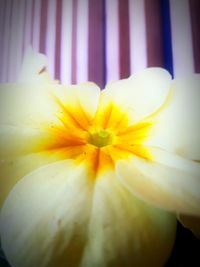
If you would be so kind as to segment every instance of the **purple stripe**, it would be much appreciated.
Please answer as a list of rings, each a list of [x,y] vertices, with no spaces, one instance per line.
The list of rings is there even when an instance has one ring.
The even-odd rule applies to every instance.
[[[77,65],[77,53],[76,55],[77,47],[77,0],[75,0],[73,1],[72,14],[72,47],[71,60],[72,64],[71,69],[72,70],[71,75],[71,80],[72,84],[75,84],[77,81],[77,75],[76,71]]]
[[[154,0],[148,1],[150,0],[145,0],[145,7],[146,25],[146,29],[147,49],[147,64],[149,67],[152,66],[158,66],[162,67],[164,63],[163,54],[162,35],[162,31],[161,22],[162,24],[161,17],[161,4],[160,0]]]
[[[6,12],[5,19],[5,27],[4,31],[3,48],[3,61],[2,66],[3,64],[3,71],[2,69],[3,75],[3,82],[8,82],[9,80],[9,59],[10,49],[11,31],[11,27],[13,8],[13,1],[8,1],[10,0],[6,1],[6,5],[5,14]]]
[[[195,68],[195,72],[200,73],[200,1],[196,0],[190,0],[189,4],[190,4],[191,21],[192,29],[193,46],[194,58]]]
[[[0,30],[1,41],[0,44],[0,62],[2,62],[3,55],[4,51],[3,50],[3,42],[5,35],[5,19],[6,3],[4,0],[0,2]],[[2,74],[3,66],[1,63],[0,70],[0,83],[2,80],[2,76],[3,76]]]
[[[27,15],[28,15],[28,4],[26,0],[25,2],[25,7],[24,18],[23,33],[23,45],[22,49],[23,53],[24,56],[24,51],[26,48],[26,26],[28,22],[28,18],[29,19]]]
[[[33,28],[34,24],[34,20],[35,6],[35,0],[31,0],[33,1],[32,4],[31,20],[31,43],[33,47],[33,32],[34,32]]]
[[[33,0],[29,0],[29,2],[27,1],[25,1],[25,5],[24,20],[24,29],[23,46],[23,54],[27,48],[27,46],[31,45],[32,41],[31,42],[32,37],[32,33],[33,17]]]
[[[62,13],[61,9],[62,5],[62,0],[57,0],[56,7],[56,25],[55,48],[55,78],[59,80],[60,80],[60,62],[61,44],[61,17]]]
[[[4,29],[5,25],[5,16],[6,2],[7,1],[3,0],[1,1],[0,2],[0,33],[3,34]],[[2,36],[4,35],[0,35]]]
[[[47,0],[42,0],[41,3],[41,12],[40,17],[41,15],[40,28],[40,40],[39,49],[41,53],[45,53],[46,51],[46,39],[47,23],[47,8],[48,10],[47,4],[48,6]]]
[[[15,28],[16,28],[17,35],[16,42],[16,49],[18,52],[16,55],[16,61],[15,74],[13,77],[14,81],[19,74],[19,70],[21,66],[23,59],[23,52],[24,38],[24,34],[25,16],[25,0],[21,0],[19,3],[18,12],[17,24]]]
[[[105,79],[104,75],[105,67],[105,53],[104,48],[105,50],[104,22],[103,24],[105,17],[104,10],[104,0],[89,0],[89,38],[88,53],[89,57],[88,68],[88,74],[89,80],[95,82],[100,88],[104,88],[105,84]]]
[[[130,45],[129,26],[129,7],[128,0],[119,0],[119,7],[118,11],[119,13],[119,51],[120,57],[119,61],[120,67],[120,77],[121,79],[126,78],[130,75]]]
[[[11,1],[12,7],[11,6],[10,21],[10,28],[8,28],[9,34],[9,42],[5,45],[8,45],[8,61],[7,78],[6,76],[7,81],[12,82],[15,75],[16,65],[16,56],[15,58],[16,50],[15,46],[16,36],[16,32],[17,18],[19,7],[17,2],[13,1]]]

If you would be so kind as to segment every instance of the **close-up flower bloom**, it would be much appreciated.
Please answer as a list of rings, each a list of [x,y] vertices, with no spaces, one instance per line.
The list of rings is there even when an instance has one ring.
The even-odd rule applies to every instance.
[[[0,231],[1,245],[8,261],[14,267],[118,267],[147,266],[160,267],[164,265],[172,250],[176,233],[177,215],[192,217],[196,223],[200,214],[200,148],[199,119],[200,76],[196,74],[184,79],[173,80],[166,70],[159,68],[148,68],[126,79],[110,83],[101,91],[96,84],[89,82],[77,85],[62,85],[57,81],[51,80],[46,70],[46,59],[44,55],[36,54],[29,50],[24,60],[18,82],[11,84],[4,84],[0,86],[0,214]]]

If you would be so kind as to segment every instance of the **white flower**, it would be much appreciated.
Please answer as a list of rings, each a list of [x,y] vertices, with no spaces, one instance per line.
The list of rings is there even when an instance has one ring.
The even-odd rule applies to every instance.
[[[0,158],[1,162],[0,181],[0,203],[1,207],[0,222],[0,235],[3,249],[12,267],[100,267],[163,266],[169,255],[173,245],[176,228],[176,212],[196,216],[200,216],[200,165],[195,161],[200,159],[199,111],[200,81],[199,74],[183,81],[172,81],[170,76],[165,70],[158,68],[150,68],[132,76],[128,79],[110,83],[102,92],[94,83],[87,83],[74,86],[63,86],[50,80],[46,72],[41,72],[44,66],[44,56],[34,55],[30,50],[18,83],[1,85],[0,92]]]

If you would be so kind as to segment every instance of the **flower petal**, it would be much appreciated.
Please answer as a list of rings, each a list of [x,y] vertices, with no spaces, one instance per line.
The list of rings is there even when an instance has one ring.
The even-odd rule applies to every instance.
[[[42,168],[23,178],[14,188],[8,197],[2,209],[0,217],[0,231],[2,246],[8,260],[13,267],[27,267],[44,266],[53,267],[57,266],[84,267],[105,267],[117,266],[129,267],[134,265],[139,266],[162,266],[168,257],[173,245],[176,226],[176,217],[169,213],[162,211],[140,201],[131,194],[115,179],[114,174],[109,172],[105,175],[98,178],[94,187],[93,181],[89,179],[88,174],[83,165],[78,167],[72,161],[66,160]]]
[[[94,190],[91,217],[89,224],[89,233],[88,242],[83,257],[83,261],[81,267],[86,267],[90,266],[95,267],[109,267],[113,266],[117,267],[146,266],[163,266],[172,248],[175,234],[175,229],[176,223],[173,215],[153,207],[140,201],[127,191],[116,179],[114,172],[108,172],[97,178]]]
[[[173,82],[174,94],[171,102],[168,108],[163,112],[158,117],[152,132],[150,140],[148,142],[149,145],[156,146],[178,154],[185,157],[195,160],[199,160],[200,158],[200,115],[200,75],[196,74],[191,76],[190,78],[180,80],[176,80]]]
[[[0,164],[1,168],[0,173],[0,186],[0,207],[5,198],[16,182],[33,169],[51,162],[62,159],[53,151],[45,154],[45,149],[48,149],[48,145],[55,142],[51,129],[62,124],[58,117],[59,112],[62,112],[62,108],[56,103],[55,95],[64,106],[72,106],[78,110],[83,109],[81,118],[90,117],[96,112],[100,92],[98,87],[91,84],[74,87],[65,87],[58,85],[49,85],[43,86],[40,84],[34,85],[28,84],[24,85],[14,84],[12,85],[5,85],[0,88],[0,104],[1,108],[0,117]],[[85,93],[85,97],[81,96]]]
[[[55,122],[55,115],[58,109],[55,103],[51,97],[52,92],[58,88],[58,90],[65,90],[62,86],[57,85],[53,85],[33,84],[28,83],[26,84],[5,84],[0,86],[0,123],[7,125],[16,125],[21,126],[25,125],[28,127],[38,128],[40,124],[42,124],[45,122]]]
[[[33,129],[25,127],[8,126],[2,125],[0,127],[0,185],[0,208],[9,192],[19,179],[24,178],[22,177],[35,168],[53,161],[58,160],[55,153],[47,154],[42,149],[42,145],[49,137],[48,133],[42,132],[37,129]]]
[[[132,118],[132,122],[139,120],[150,114],[160,107],[164,102],[168,94],[171,84],[171,78],[168,72],[163,69],[159,68],[148,68],[134,75],[127,79],[122,80],[108,84],[103,92],[106,99],[104,102],[108,101],[112,101],[129,112]]]
[[[58,113],[63,111],[61,105],[70,107],[74,110],[78,111],[82,107],[84,113],[89,116],[93,116],[96,111],[99,99],[100,89],[95,84],[89,83],[81,85],[67,87],[55,84],[49,85],[51,84],[44,85],[40,83],[36,84],[7,84],[0,86],[0,123],[8,125],[25,125],[30,127],[37,128],[49,124],[54,123],[58,124],[59,122],[57,115]]]
[[[50,76],[46,70],[47,64],[47,57],[42,54],[38,53],[34,53],[34,52],[30,46],[26,51],[22,65],[18,80],[19,83],[39,83],[37,82],[44,83],[51,83],[54,81],[52,80],[51,80]]]
[[[41,145],[48,137],[49,136],[48,132],[42,131],[38,129],[34,129],[29,127],[22,127],[1,125],[0,128],[0,159],[3,160],[8,158],[9,157],[26,155],[29,153],[38,152]]]
[[[6,198],[10,192],[17,182],[23,178],[26,175],[34,170],[38,169],[40,167],[53,162],[58,161],[58,158],[56,153],[47,154],[43,152],[39,153],[30,153],[27,155],[20,156],[14,157],[11,156],[5,159],[1,159],[0,162],[0,185],[1,183],[0,190],[0,210]]]
[[[56,90],[56,87],[53,93],[65,106],[77,111],[81,108],[89,117],[93,117],[97,109],[98,104],[100,95],[100,88],[94,83],[90,82],[87,82],[76,85],[67,86],[66,85],[65,90]]]
[[[9,195],[2,209],[0,217],[0,231],[2,247],[10,264],[14,267],[43,266],[53,267],[57,266],[62,267],[66,266],[66,262],[70,266],[78,266],[82,255],[86,240],[87,228],[88,220],[91,207],[92,186],[93,184],[88,178],[88,174],[84,166],[75,166],[73,162],[69,160],[65,160],[44,167],[26,176],[17,184]]]
[[[0,86],[0,123],[8,125],[23,125],[30,126],[31,123],[36,124],[45,122],[48,123],[52,123],[58,121],[56,116],[58,112],[62,110],[55,98],[65,106],[67,105],[78,109],[82,108],[85,113],[93,117],[96,111],[99,100],[100,92],[100,88],[96,85],[92,83],[87,83],[74,86],[63,86],[56,84],[46,77],[47,73],[42,71],[46,66],[47,59],[43,54],[34,53],[30,47],[26,53],[18,83],[8,84],[4,84]],[[38,125],[33,126],[38,128]]]
[[[117,168],[120,180],[130,190],[139,197],[162,208],[180,213],[199,215],[200,213],[200,164],[190,161],[169,153],[156,149],[150,149],[153,156],[153,161],[146,160],[137,157],[133,157],[127,161],[123,161],[119,162]]]
[[[76,93],[80,102],[81,106],[85,112],[91,116],[92,117],[95,115],[99,101],[100,95],[100,88],[95,84],[91,82],[87,82],[87,83],[80,84],[77,88],[77,92]]]

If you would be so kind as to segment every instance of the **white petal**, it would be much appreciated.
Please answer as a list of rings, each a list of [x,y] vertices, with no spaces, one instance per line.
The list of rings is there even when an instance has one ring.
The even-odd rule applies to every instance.
[[[15,125],[6,125],[4,124],[0,125],[0,185],[0,208],[4,200],[9,192],[19,179],[23,178],[24,175],[35,169],[48,163],[56,161],[61,159],[60,154],[58,157],[58,152],[54,151],[50,151],[46,150],[45,145],[51,142],[52,138],[51,133],[46,130],[40,128],[40,123],[30,123],[26,126],[23,125],[22,122],[14,121]],[[6,117],[2,117],[4,118],[6,124],[10,121],[8,119],[6,123]],[[13,120],[13,116],[9,117]],[[14,113],[13,111],[13,115],[17,115]],[[30,126],[34,127],[36,128],[31,128]]]
[[[95,115],[99,101],[100,93],[100,89],[96,84],[87,82],[89,83],[84,83],[77,86],[77,92],[76,92],[82,108],[84,109],[86,113],[90,114],[93,117]]]
[[[2,246],[9,261],[13,267],[27,267],[44,266],[53,267],[57,266],[62,267],[68,266],[73,267],[102,267],[121,266],[125,267],[134,266],[148,266],[161,267],[168,257],[173,245],[175,235],[176,223],[175,216],[155,208],[140,201],[127,191],[115,178],[111,172],[97,179],[95,189],[93,181],[88,179],[88,174],[83,166],[77,167],[70,161],[63,161],[45,167],[27,176],[18,183],[8,197],[1,212],[0,221],[0,231]]]
[[[48,132],[43,132],[38,129],[33,129],[25,127],[8,126],[2,125],[4,126],[0,126],[0,185],[0,208],[4,200],[9,192],[19,179],[23,178],[23,176],[38,167],[59,159],[55,152],[45,153],[43,145],[50,137]]]
[[[196,74],[187,79],[177,80],[173,81],[174,95],[172,101],[168,108],[158,116],[155,126],[153,129],[150,140],[148,142],[149,145],[157,146],[185,157],[195,160],[199,160],[200,158],[200,102],[200,75]]]
[[[73,106],[78,114],[81,109],[85,110],[81,113],[91,116],[96,112],[96,110],[99,98],[99,88],[89,84],[84,86],[70,87],[63,87],[59,85],[50,86],[50,85],[43,86],[38,84],[32,85],[29,84],[25,85],[14,84],[12,85],[5,85],[0,88],[0,163],[1,167],[0,174],[0,183],[4,185],[0,189],[0,207],[8,193],[18,180],[22,178],[26,174],[33,169],[53,161],[60,160],[60,155],[58,158],[55,152],[45,156],[44,145],[47,141],[51,142],[52,134],[49,130],[52,127],[63,123],[58,119],[57,114],[61,112],[61,108],[55,99],[55,95],[64,106]],[[88,98],[81,97],[84,93]]]
[[[0,123],[7,125],[14,125],[30,127],[38,129],[51,124],[52,123],[60,123],[57,117],[57,114],[62,111],[61,106],[56,102],[55,96],[58,98],[60,103],[65,106],[71,107],[73,111],[77,113],[81,111],[80,108],[82,107],[83,111],[86,115],[93,116],[96,111],[99,99],[100,92],[98,87],[89,83],[88,84],[77,86],[72,86],[66,87],[58,85],[27,84],[11,84],[0,86]]]
[[[117,167],[119,175],[120,181],[127,186],[129,190],[130,190],[139,197],[161,208],[187,214],[200,215],[200,165],[196,163],[157,149],[150,149],[154,159],[153,161],[145,160],[140,158],[134,157],[127,161],[120,161]]]
[[[65,90],[61,88],[63,86],[55,85],[29,84],[6,84],[0,86],[0,123],[7,125],[15,125],[24,126],[22,125],[30,126],[36,128],[41,124],[43,125],[44,122],[52,122],[56,119],[55,115],[58,110],[57,106],[51,95],[54,91],[56,87],[60,90]]]
[[[62,102],[66,107],[70,107],[72,110],[79,111],[78,109],[82,108],[84,113],[90,117],[94,116],[97,109],[98,104],[100,95],[100,89],[95,83],[89,82],[88,82],[76,85],[68,86],[65,87],[65,90],[55,90],[54,93]]]
[[[39,53],[35,53],[30,46],[26,51],[22,65],[18,80],[19,83],[38,83],[36,82],[45,83],[52,83],[53,81],[51,80],[49,75],[47,71],[46,73],[47,61],[47,59],[45,55]]]
[[[153,266],[155,267],[162,266],[168,257],[173,244],[175,232],[175,227],[176,223],[173,215],[155,208],[137,199],[129,192],[117,181],[115,176],[111,171],[97,178],[94,190],[91,217],[89,224],[89,234],[87,246],[82,261],[81,267],[102,267],[121,266],[125,267],[136,266]]]
[[[8,156],[4,159],[0,159],[0,210],[6,198],[12,189],[18,181],[24,177],[24,176],[40,167],[50,163],[58,161],[58,156],[56,152],[46,155],[48,154],[41,152],[42,153],[38,152],[39,153],[29,153],[26,155],[11,156],[11,154],[9,158]]]
[[[41,146],[48,137],[49,139],[49,133],[44,131],[42,131],[39,129],[34,129],[29,127],[25,127],[21,126],[22,127],[13,126],[1,125],[0,128],[0,159],[3,160],[13,156],[17,157],[18,156],[27,155],[28,153],[39,152],[41,151]]]
[[[134,75],[127,79],[115,82],[109,83],[103,93],[107,99],[106,101],[111,101],[117,104],[125,110],[127,110],[132,118],[132,122],[139,120],[150,114],[160,107],[164,102],[168,94],[171,84],[171,78],[168,72],[163,69],[159,68],[148,68]]]
[[[27,267],[44,266],[53,267],[57,266],[62,267],[69,263],[69,266],[78,266],[86,241],[88,218],[91,207],[92,184],[88,179],[87,171],[83,166],[79,167],[69,160],[65,160],[42,168],[26,176],[17,184],[9,195],[2,209],[0,217],[0,231],[2,247],[10,264],[14,267]]]

